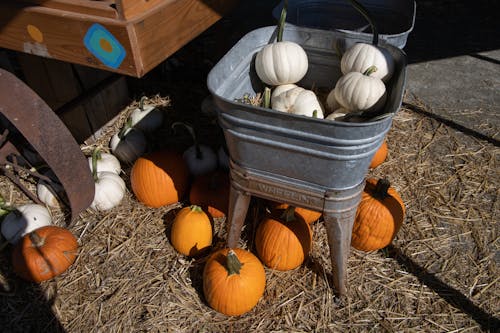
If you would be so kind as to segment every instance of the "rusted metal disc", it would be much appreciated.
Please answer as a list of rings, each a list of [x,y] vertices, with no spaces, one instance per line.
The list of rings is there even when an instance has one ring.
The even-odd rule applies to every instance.
[[[54,173],[65,190],[71,211],[72,220],[81,212],[89,207],[93,200],[95,184],[86,158],[75,139],[67,128],[49,106],[30,88],[13,74],[0,68],[0,111],[31,145]],[[13,150],[11,142],[4,146],[10,154]],[[2,157],[1,163],[5,162],[5,151]]]

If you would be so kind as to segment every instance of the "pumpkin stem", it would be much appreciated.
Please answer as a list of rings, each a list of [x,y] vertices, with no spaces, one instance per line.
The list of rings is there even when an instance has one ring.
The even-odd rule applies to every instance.
[[[378,45],[379,37],[378,29],[373,20],[367,9],[361,4],[356,0],[349,0],[355,9],[367,20],[371,27],[373,34],[372,44],[376,46]]]
[[[271,92],[270,88],[266,86],[264,90],[263,101],[263,107],[266,108],[270,108]]]
[[[295,206],[289,205],[281,215],[281,219],[288,223],[295,220]]]
[[[130,118],[129,117],[123,127],[118,134],[118,137],[121,139],[123,139],[127,132],[132,126],[132,119]]]
[[[229,249],[226,259],[226,269],[228,273],[228,275],[239,274],[241,269],[243,265],[239,260],[236,254],[233,249]]]
[[[146,96],[142,96],[139,102],[139,109],[142,111],[144,111],[144,103],[146,99],[147,101],[147,97]]]
[[[288,0],[284,0],[283,6],[280,17],[278,25],[277,42],[281,42],[283,39],[283,32],[286,18],[287,14]]]
[[[0,217],[4,216],[8,214],[13,211],[15,211],[17,210],[13,207],[7,204],[5,200],[1,194],[0,197]]]
[[[199,159],[203,159],[203,154],[200,147],[196,134],[192,126],[188,124],[181,122],[174,122],[171,126],[171,128],[175,130],[176,125],[177,126],[182,126],[187,129],[193,141],[195,147],[196,153],[196,158]]]
[[[314,110],[312,114],[313,119],[314,118],[318,118],[318,111],[316,110]]]
[[[191,205],[190,208],[191,212],[194,212],[199,213],[203,212],[202,208],[200,206],[196,205]]]
[[[369,76],[377,71],[379,69],[374,65],[372,66],[371,66],[364,71],[366,72],[363,72],[363,75]]]
[[[36,232],[36,231],[37,230],[33,231],[28,234],[31,241],[34,247],[39,248],[43,246],[45,242],[45,239],[39,236]]]
[[[389,196],[388,191],[391,185],[388,179],[384,178],[378,180],[374,191],[373,197],[377,199],[382,200],[388,197]]]
[[[92,175],[95,182],[97,182],[98,179],[97,174],[97,161],[101,159],[101,154],[100,149],[97,148],[93,150],[92,157]]]
[[[2,206],[0,209],[0,217],[2,217],[8,214],[12,211],[11,208],[5,207],[7,206]]]

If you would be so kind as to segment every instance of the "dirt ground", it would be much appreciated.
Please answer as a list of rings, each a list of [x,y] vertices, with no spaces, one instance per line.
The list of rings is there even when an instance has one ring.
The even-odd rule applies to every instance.
[[[382,250],[366,253],[352,249],[348,264],[348,296],[345,304],[335,304],[331,281],[331,264],[324,225],[321,219],[313,225],[313,247],[309,257],[301,267],[291,271],[281,272],[266,268],[266,289],[263,297],[253,310],[239,317],[227,317],[211,309],[203,298],[201,274],[207,257],[190,259],[176,252],[168,241],[168,230],[175,212],[187,202],[155,209],[139,204],[131,191],[129,181],[130,167],[125,167],[122,175],[128,187],[124,201],[111,211],[100,213],[89,210],[81,214],[69,228],[80,243],[79,257],[66,273],[40,285],[22,281],[12,271],[9,246],[0,253],[0,332],[373,332],[498,332],[500,328],[500,245],[499,241],[500,201],[500,148],[469,133],[464,133],[419,111],[426,106],[405,104],[396,115],[388,136],[389,156],[384,164],[370,172],[369,176],[388,178],[401,195],[407,210],[406,219],[393,244]],[[188,120],[199,128],[199,138],[216,149],[224,139],[213,114],[201,111],[201,103],[208,95],[205,83],[207,72],[225,51],[225,44],[218,40],[218,31],[231,27],[231,20],[225,20],[185,47],[143,79],[129,79],[132,102],[96,142],[82,145],[82,151],[88,155],[96,145],[105,149],[110,137],[117,131],[143,94],[162,105],[166,115],[165,128],[158,131],[151,149],[172,145],[187,147],[190,143],[187,136],[173,136],[167,125],[179,120]],[[0,176],[0,193],[15,206],[29,201],[10,181]],[[253,233],[256,225],[247,220],[240,245],[254,252]],[[225,238],[225,220],[214,220],[215,231],[214,248],[223,247]],[[67,215],[59,209],[51,209],[55,224],[66,225]],[[226,44],[238,39],[238,34],[233,31],[225,37]],[[241,22],[244,28],[251,28],[252,23]]]

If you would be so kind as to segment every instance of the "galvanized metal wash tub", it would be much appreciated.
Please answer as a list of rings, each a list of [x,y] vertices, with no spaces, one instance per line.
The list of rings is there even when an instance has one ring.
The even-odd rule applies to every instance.
[[[406,56],[400,49],[381,41],[380,45],[387,48],[395,58],[395,73],[387,84],[388,96],[385,108],[371,119],[356,123],[324,120],[289,114],[238,102],[245,95],[253,95],[262,92],[264,88],[254,69],[254,56],[263,46],[275,40],[276,27],[265,27],[249,32],[216,64],[209,74],[207,83],[217,109],[219,122],[224,132],[231,161],[231,191],[228,216],[229,230],[227,242],[229,247],[237,246],[251,195],[285,202],[298,206],[322,211],[327,229],[334,273],[334,284],[340,296],[345,294],[346,265],[350,244],[353,221],[371,159],[382,143],[392,123],[393,116],[401,106],[406,76]],[[309,67],[307,74],[298,84],[303,87],[333,88],[341,74],[339,57],[336,53],[334,45],[342,44],[348,47],[359,41],[370,41],[363,38],[354,39],[339,31],[327,31],[287,25],[282,38],[302,45],[308,55]]]
[[[347,34],[349,38],[371,38],[373,32],[370,30],[370,26],[365,19],[352,5],[348,0],[289,0],[288,5],[287,17],[286,21],[290,24],[306,27],[327,30],[336,30],[341,31]],[[416,9],[416,3],[412,0],[362,0],[362,4],[369,11],[379,30],[379,38],[387,43],[403,49],[405,47],[409,33],[413,30],[415,21]],[[278,20],[283,6],[283,0],[273,10],[273,16]]]

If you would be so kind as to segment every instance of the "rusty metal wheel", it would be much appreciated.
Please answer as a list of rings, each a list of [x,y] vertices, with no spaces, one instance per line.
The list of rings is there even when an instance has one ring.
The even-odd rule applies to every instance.
[[[89,207],[94,197],[94,181],[86,158],[75,139],[67,128],[49,106],[30,88],[13,74],[0,68],[0,171],[22,190],[31,200],[37,203],[41,203],[36,194],[31,192],[23,183],[22,179],[30,178],[36,181],[42,179],[49,183],[58,181],[64,190],[65,197],[61,198],[71,211],[71,221],[75,218],[78,214]],[[33,168],[34,160],[40,158],[53,173],[57,179],[51,179]]]

